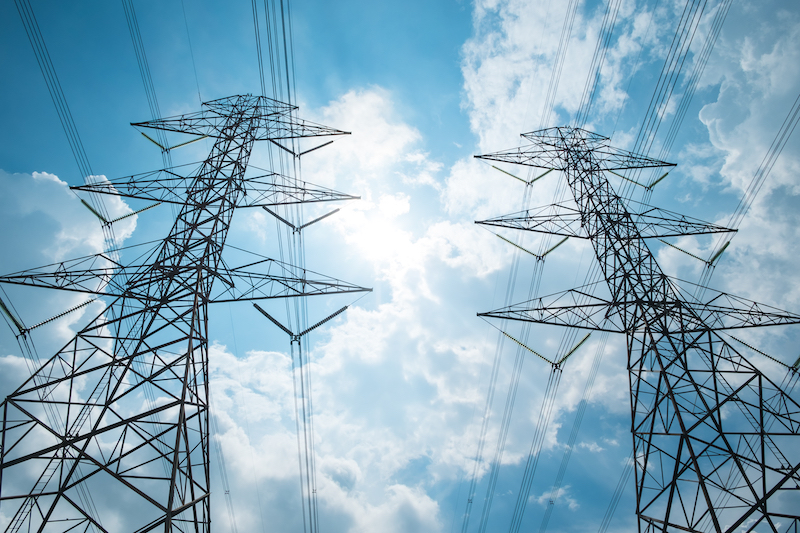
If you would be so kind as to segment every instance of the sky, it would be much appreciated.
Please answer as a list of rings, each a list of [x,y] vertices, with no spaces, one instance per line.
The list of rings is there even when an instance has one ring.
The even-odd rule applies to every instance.
[[[473,221],[551,202],[562,177],[552,173],[529,188],[472,156],[519,146],[519,133],[574,122],[606,3],[580,1],[551,110],[544,107],[567,5],[566,1],[462,0],[383,2],[295,0],[291,2],[299,116],[353,133],[301,159],[304,180],[362,196],[306,231],[306,265],[312,270],[374,289],[367,296],[309,299],[309,321],[316,322],[347,303],[351,308],[307,338],[313,388],[320,528],[323,533],[370,531],[452,533],[462,526],[494,357],[500,349],[500,365],[469,531],[476,531],[517,350],[476,314],[503,306],[508,290],[514,303],[527,299],[535,264]],[[734,1],[667,159],[678,165],[653,191],[652,204],[725,226],[800,91],[800,6],[795,1]],[[209,363],[213,405],[239,531],[302,530],[288,339],[246,303],[212,308]],[[0,98],[5,102],[0,147],[0,272],[7,273],[102,251],[101,226],[67,186],[83,183],[14,4],[0,4]],[[112,2],[31,2],[94,173],[112,178],[160,168],[159,151],[128,124],[151,118],[121,4]],[[565,365],[522,524],[527,530],[540,526],[596,353],[603,356],[548,528],[549,532],[597,531],[631,450],[629,398],[623,337],[592,335]],[[197,110],[201,101],[260,91],[250,2],[185,1],[172,1],[134,3],[162,115],[170,116]],[[710,287],[794,312],[800,311],[800,135],[792,136],[715,270]],[[676,0],[622,0],[587,128],[607,136],[619,148],[632,149],[685,2]],[[526,355],[486,531],[507,531],[549,374],[547,363]],[[594,259],[587,243],[572,238],[549,255],[543,266],[540,295],[581,285]],[[86,300],[81,295],[6,287],[6,295],[26,324],[34,324]],[[266,255],[277,254],[274,224],[263,211],[237,210],[228,243]],[[127,244],[165,236],[174,214],[163,205],[115,226],[116,235]],[[54,353],[102,304],[93,303],[32,333],[40,355]],[[798,329],[745,330],[739,336],[787,364],[798,359]],[[30,374],[10,328],[0,330],[0,392],[4,397]],[[700,279],[702,263],[675,249],[654,241],[651,246],[664,271],[692,282]],[[561,331],[510,325],[508,331],[542,354],[557,354]],[[628,483],[609,530],[636,531],[633,485]],[[686,86],[685,76],[678,81],[649,155],[657,157]],[[719,2],[709,1],[682,72],[691,72]],[[214,530],[231,531],[214,463]],[[713,240],[684,236],[670,242],[697,256],[709,257]],[[174,152],[175,163],[203,160],[211,143],[198,142]],[[779,383],[786,370],[755,353],[752,361]],[[109,212],[120,215],[142,206],[109,198]],[[542,236],[524,235],[518,243],[533,251],[543,244]],[[250,163],[266,168],[268,158],[256,147]],[[280,317],[285,308],[278,302],[264,306]],[[503,168],[525,178],[526,169]],[[307,217],[327,212],[312,206]]]

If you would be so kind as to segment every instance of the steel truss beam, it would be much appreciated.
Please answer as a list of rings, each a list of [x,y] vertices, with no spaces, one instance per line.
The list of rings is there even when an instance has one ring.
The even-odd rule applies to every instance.
[[[475,221],[480,225],[518,229],[540,233],[589,239],[595,236],[587,234],[587,228],[583,223],[581,210],[573,203],[564,202],[529,209],[525,211],[482,221]],[[620,199],[627,205],[639,208],[632,213],[639,228],[640,236],[644,238],[653,238],[730,232],[735,231],[721,226],[662,209],[644,205],[634,201]]]
[[[276,173],[244,178],[241,181],[245,193],[237,198],[237,207],[254,207],[358,199],[359,197],[342,193],[305,182],[291,179]],[[178,173],[181,168],[169,168],[112,180],[96,181],[79,186],[71,187],[72,190],[115,195],[130,198],[182,205],[186,200],[186,194],[191,184],[191,179]]]
[[[208,303],[370,290],[330,278],[308,279],[306,271],[277,261],[261,259],[237,268],[228,268],[221,257],[235,207],[354,198],[322,189],[306,189],[303,182],[291,182],[274,174],[246,180],[244,176],[254,141],[340,134],[346,133],[294,118],[294,108],[264,97],[236,96],[207,103],[200,113],[142,123],[137,126],[208,135],[216,140],[210,154],[196,172],[184,177],[170,171],[163,181],[153,177],[90,185],[78,189],[163,201],[181,202],[181,208],[167,239],[132,264],[120,264],[101,254],[0,278],[0,282],[55,288],[108,296],[107,308],[0,404],[2,437],[0,444],[0,503],[4,515],[12,518],[5,531],[120,531],[184,531],[209,532],[210,526],[208,371]],[[125,193],[147,190],[153,197]]]
[[[683,292],[676,281],[664,275],[644,239],[653,227],[665,227],[628,210],[628,205],[612,188],[603,171],[668,166],[672,165],[608,146],[608,138],[580,129],[561,126],[522,135],[531,143],[516,149],[479,156],[484,159],[563,171],[573,195],[582,231],[590,239],[611,296],[596,298],[593,287],[582,287],[534,303],[526,302],[484,315],[626,333],[636,474],[636,507],[640,531],[685,531],[700,532],[767,531],[796,532],[800,522],[800,405],[730,346],[716,331],[728,328],[800,322],[800,317],[722,293],[701,304]],[[564,217],[557,214],[549,223],[540,212],[494,219],[497,225],[522,229],[565,227]],[[698,225],[690,220],[685,227],[689,233]]]

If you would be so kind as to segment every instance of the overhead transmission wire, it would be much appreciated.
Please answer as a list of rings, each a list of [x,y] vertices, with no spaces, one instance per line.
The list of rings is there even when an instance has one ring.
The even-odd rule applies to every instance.
[[[702,17],[707,0],[687,0],[682,11],[674,34],[660,71],[656,84],[634,143],[633,152],[648,155],[656,137],[657,132],[663,119],[674,88],[678,80],[689,51],[693,39]],[[621,196],[628,200],[633,194],[641,170],[636,170],[633,177],[622,183]]]
[[[533,480],[538,464],[545,438],[564,363],[588,340],[590,333],[577,342],[578,328],[568,328],[563,335],[554,359],[551,363],[551,373],[558,374],[552,389],[552,399],[547,404],[547,393],[545,396],[536,433],[533,438],[521,485],[511,520],[510,533],[518,533],[522,523]],[[542,531],[546,530],[547,522],[557,499],[561,483],[565,474],[573,446],[579,430],[592,387],[605,347],[607,335],[604,335],[599,343],[584,393],[567,447],[569,454],[565,454],[548,505]],[[586,275],[587,282],[582,286],[587,286],[588,280],[599,279],[599,264],[593,263]],[[584,295],[576,302],[579,306],[588,299],[589,295]]]
[[[545,34],[548,27],[549,16],[551,11],[552,0],[548,0],[545,16],[542,19],[542,26],[539,32],[539,41],[536,48],[541,49]],[[533,90],[535,78],[531,80],[531,85],[528,91],[528,95],[526,99],[526,105],[525,110],[522,116],[520,131],[525,131],[528,127],[528,117],[531,101],[531,94]],[[520,138],[520,143],[522,142],[522,138]]]
[[[220,434],[217,417],[216,413],[212,411],[211,391],[209,387],[209,415],[211,439],[214,443],[214,447],[217,457],[218,470],[223,484],[223,489],[225,502],[230,524],[230,529],[232,533],[238,533],[238,529],[235,517],[235,510],[234,510],[226,466],[220,438]],[[262,518],[262,527],[263,525],[263,516]]]
[[[534,435],[528,455],[509,530],[512,533],[519,532],[540,456],[551,418],[562,373],[561,364],[551,363],[551,368]],[[479,532],[483,533],[488,523],[488,516],[496,482],[497,470],[504,447],[515,396],[521,367],[516,362],[507,400],[507,409],[501,427],[501,434],[492,468]],[[555,64],[552,73],[543,115],[542,126],[547,124],[561,73],[577,5],[572,4],[568,7]],[[604,22],[604,31],[599,39],[592,68],[595,84],[610,37],[618,6],[612,11],[610,2]],[[567,351],[577,335],[577,330],[571,327],[563,336],[557,352],[557,361],[562,362],[561,355]],[[592,77],[590,76],[583,97],[584,101],[589,100],[594,92],[594,87],[589,89]],[[566,188],[560,183],[555,196],[556,202],[566,194]],[[541,269],[536,269],[533,276],[536,284],[536,293],[541,279]],[[530,325],[526,324],[524,338],[527,337]],[[549,236],[543,242],[543,246],[549,246]],[[534,290],[529,296],[529,300],[535,298]],[[520,359],[521,345],[516,358]],[[537,266],[541,266],[541,261],[537,261]],[[580,344],[587,340],[586,336]],[[577,436],[577,428],[573,433]],[[566,355],[571,355],[574,349]]]
[[[81,180],[89,180],[94,174],[62,88],[45,43],[37,20],[30,4],[29,0],[15,0],[17,9],[50,95],[74,158],[78,167]],[[102,228],[104,236],[106,250],[115,260],[117,244],[112,225],[103,223]],[[102,215],[105,220],[112,220],[107,210],[101,195],[94,193],[88,194],[89,202],[94,210]]]
[[[89,180],[93,178],[94,174],[57,74],[29,0],[15,0],[16,7],[41,72],[43,76],[50,95],[82,179]],[[106,252],[113,262],[118,259],[118,245],[111,222],[101,224]],[[97,509],[87,486],[83,483],[78,483],[76,489],[87,513],[99,522]],[[93,211],[100,214],[104,221],[112,221],[101,195],[89,192],[88,199]],[[27,333],[21,347],[33,360],[39,361],[32,340],[27,338]],[[76,468],[80,476],[81,466]],[[51,418],[54,413],[50,413]]]
[[[527,347],[531,326],[527,321],[523,325],[522,342],[518,342],[518,358],[522,352],[523,348],[546,360],[551,366],[548,381],[528,455],[510,524],[509,531],[515,533],[519,531],[526,506],[551,418],[563,370],[562,364],[566,358],[564,354],[570,349],[563,337],[553,360],[547,359]],[[553,235],[546,235],[542,241],[532,279],[532,289],[529,293],[528,302],[538,297],[538,293],[541,282],[545,256],[556,247],[551,247]],[[568,191],[565,180],[560,180],[557,185],[555,195],[556,202],[563,199]],[[520,375],[516,375],[513,381],[515,387]],[[507,425],[511,413],[505,422]]]
[[[696,57],[690,74],[686,83],[686,89],[681,97],[673,119],[662,146],[658,159],[665,161],[669,156],[678,133],[691,103],[700,80],[702,76],[728,14],[732,0],[722,0],[715,10],[710,30],[699,53]],[[647,187],[643,194],[642,203],[649,204],[652,195],[653,187]],[[658,169],[654,169],[649,183],[656,183]]]
[[[543,533],[546,531],[557,500],[560,495],[561,486],[566,473],[577,438],[590,398],[593,387],[606,346],[609,333],[604,332],[598,345],[596,351],[578,408],[557,475],[556,479],[552,487],[548,505],[544,515],[540,526],[539,533]]]
[[[542,400],[542,404],[540,410],[522,478],[520,489],[518,493],[509,528],[510,532],[517,533],[520,529],[532,485],[551,418],[559,385],[562,375],[562,370],[559,366],[551,364],[548,380]]]
[[[800,94],[799,94],[783,121],[776,135],[768,149],[748,186],[728,222],[727,227],[733,229],[738,229],[742,221],[754,202],[764,183],[795,129],[800,119]],[[699,285],[704,288],[709,282],[715,268],[715,260],[731,241],[732,237],[721,236],[715,242],[705,266]]]
[[[588,120],[591,108],[594,101],[608,47],[612,37],[621,1],[622,0],[608,0],[605,11],[589,70],[589,74],[585,83],[578,112],[574,122],[578,128],[584,128]]]
[[[599,526],[598,533],[606,533],[626,487],[634,468],[634,457],[633,450],[626,460],[623,469],[609,503]]]
[[[707,4],[707,0],[689,0],[685,6],[675,34],[658,78],[657,83],[640,130],[635,141],[633,151],[637,153],[648,154],[653,144],[669,101],[685,62],[692,42]]]
[[[479,531],[484,533],[487,527],[500,465],[504,451],[524,359],[524,349],[518,345],[511,378],[506,397],[506,402],[500,431],[495,449],[494,457],[489,467],[489,481],[480,520]],[[578,5],[577,0],[570,0],[565,16],[559,44],[541,117],[541,127],[547,125],[557,90]],[[500,329],[501,333],[498,337],[496,352],[479,443],[478,451],[469,493],[468,504],[462,527],[462,533],[466,533],[477,481],[478,468],[481,461],[496,384],[500,356],[503,346],[505,325],[506,321],[502,321]],[[544,252],[549,247],[550,239],[546,238],[542,241],[539,255],[531,277],[529,292],[529,300],[538,294],[544,259]],[[519,248],[515,253],[506,293],[505,306],[510,306],[519,266]],[[535,180],[530,178],[534,169],[530,169],[522,204],[523,209],[527,206],[530,196],[531,185]],[[527,340],[531,325],[526,323],[523,327],[523,343]],[[549,386],[548,390],[552,391],[555,387]],[[546,395],[545,402],[551,397]],[[549,383],[554,381],[551,376]]]
[[[251,0],[254,29],[256,45],[258,66],[259,70],[259,76],[261,88],[261,95],[266,96],[266,90],[263,65],[262,52],[261,38],[259,26],[259,20],[257,4],[257,0]]]
[[[194,56],[192,43],[190,35],[184,2],[184,0],[181,0],[181,4],[184,23],[185,28],[189,47],[193,70],[197,91],[199,104],[203,103],[200,89],[195,60]]]
[[[298,458],[301,480],[301,497],[304,531],[318,532],[319,528],[313,422],[313,400],[311,378],[311,366],[303,349],[302,339],[298,338],[290,342],[298,447]],[[289,2],[264,0],[263,6],[272,93],[273,98],[293,106],[296,99],[296,71],[294,61],[291,9]],[[277,219],[279,255],[284,262],[289,255],[291,264],[297,265],[301,272],[305,272],[305,251],[302,231],[293,229],[302,227],[303,205],[278,207],[279,211],[295,227],[283,226]],[[300,178],[300,163],[296,154],[300,153],[295,139],[290,139],[291,158],[282,147],[268,146],[268,154],[271,166],[275,168],[276,158],[282,178],[294,186]],[[293,302],[286,301],[285,306],[290,330],[307,331],[308,313],[306,298],[300,298]],[[266,96],[266,86],[257,1],[253,0],[252,4],[259,64],[259,74],[262,85],[262,94]],[[295,117],[293,108],[289,117]],[[294,346],[297,341],[297,354]]]
[[[485,411],[478,452],[476,459],[462,531],[466,531],[477,480],[477,470],[481,461],[492,400],[495,391],[497,367],[504,337],[512,339],[518,346],[497,441],[493,458],[489,465],[489,478],[480,520],[479,531],[484,532],[488,525],[495,490],[517,394],[519,381],[526,351],[533,351],[526,345],[532,324],[523,323],[521,341],[505,333],[505,320],[498,329],[500,333]],[[524,504],[520,507],[520,501],[526,501],[535,468],[551,416],[561,374],[561,365],[566,357],[558,359],[559,363],[555,364],[534,351],[535,355],[543,358],[551,364],[552,369],[542,407],[536,433],[532,441],[522,485],[518,498],[517,514],[524,510]],[[552,235],[547,235],[540,244],[539,254],[535,254],[537,259],[530,280],[528,300],[535,299],[540,287],[545,257],[567,239],[564,239],[555,245],[551,245]],[[510,305],[519,266],[519,251],[525,249],[515,243],[515,255],[506,295],[506,305]],[[544,175],[528,180],[523,200],[523,208],[528,204],[531,190],[530,185]],[[556,197],[564,196],[566,192],[566,184],[562,181],[557,186]],[[569,348],[562,343],[560,350]],[[523,235],[520,231],[518,241]]]
[[[467,493],[467,502],[462,522],[461,533],[467,533],[473,505],[481,470],[493,403],[501,363],[505,337],[502,333],[505,326],[506,321],[502,321],[496,344],[483,413],[475,457],[473,464],[469,487]],[[506,285],[504,300],[504,306],[511,305],[517,276],[519,272],[519,261],[520,249],[515,246],[511,268]],[[523,210],[530,200],[530,187],[526,186],[521,203]]]
[[[559,42],[559,44],[556,54],[547,93],[544,102],[541,115],[540,128],[544,128],[548,126],[553,109],[568,46],[570,40],[575,17],[580,3],[578,0],[569,0]]]
[[[518,345],[499,435],[494,456],[489,468],[489,481],[480,520],[479,531],[484,533],[487,528],[500,464],[504,450],[524,358],[524,349]],[[542,127],[547,125],[557,90],[578,5],[577,1],[571,0],[567,8],[559,45],[542,113],[541,122]],[[469,493],[467,508],[462,526],[462,533],[467,531],[477,480],[477,474],[481,460],[496,383],[499,355],[502,349],[505,324],[504,320],[501,325],[493,368],[479,443]],[[550,235],[542,242],[536,265],[532,274],[529,292],[529,300],[538,292],[543,267],[544,251],[548,249],[550,242]],[[555,379],[551,379],[552,384],[548,388],[550,394],[545,396],[543,411],[546,421],[544,427],[549,421],[549,414],[560,377],[560,369]],[[515,250],[514,260],[507,290],[506,306],[510,305],[518,267],[519,250]],[[523,210],[527,204],[532,183],[537,180],[528,179],[523,200]],[[523,343],[527,339],[530,329],[530,324],[523,324]],[[534,449],[531,453],[538,459],[539,453]],[[529,465],[531,457],[529,453]]]
[[[632,82],[641,65],[641,61],[644,50],[644,45],[642,44],[637,54],[637,58],[630,74],[628,77],[628,83],[625,92],[626,97],[623,101],[617,113],[615,120],[614,127],[609,137],[612,138],[616,132],[620,118],[628,100],[627,96],[630,92]],[[658,5],[660,0],[656,0],[652,11],[653,15],[649,17],[648,24],[641,40],[642,43],[646,42],[650,32]]]
[[[519,533],[530,492],[551,417],[562,373],[561,365],[551,363],[551,369],[539,417],[524,471],[509,529],[510,533]],[[601,32],[598,41],[582,99],[581,111],[579,120],[585,122],[594,94],[607,47],[610,40],[619,6],[617,1],[608,2]],[[575,15],[575,6],[569,6],[562,33],[562,37],[552,74],[542,122],[543,128],[549,121],[549,112],[552,108],[554,97],[553,87],[557,87],[563,64],[572,23]],[[569,458],[568,454],[563,461],[542,526],[544,530],[552,510]],[[564,353],[574,341],[577,334],[577,329],[571,328],[563,334],[557,355]],[[568,450],[573,446],[582,417],[579,415],[574,426]],[[595,375],[601,357],[596,357],[593,366]],[[586,400],[579,409],[580,414],[585,410]],[[560,195],[556,191],[556,200],[566,192],[562,190]],[[590,386],[584,395],[588,397]],[[576,348],[587,339],[587,335]]]
[[[144,88],[151,116],[154,121],[162,118],[154,85],[142,38],[138,21],[132,0],[122,0],[123,7],[130,36],[136,57],[138,67]],[[172,168],[172,159],[165,130],[155,129],[154,134],[159,141],[164,168]]]
[[[620,4],[619,0],[610,0],[607,4],[589,72],[575,122],[578,127],[583,127],[587,121],[595,95],[607,49],[610,42]],[[608,334],[604,333],[599,343],[576,415],[556,479],[551,490],[549,501],[540,526],[540,533],[545,532],[559,495],[560,490],[586,409],[592,389],[606,345]],[[534,437],[523,477],[523,480],[512,516],[510,533],[519,533],[531,486],[540,455],[555,396],[554,391],[550,406],[545,406],[549,396],[546,392],[536,435]],[[569,328],[563,335],[559,349],[561,353],[576,341],[577,328]],[[587,276],[587,282],[599,280],[599,266],[595,264]],[[548,393],[551,386],[553,374],[562,371],[554,364],[548,384]],[[554,385],[557,392],[558,381]]]

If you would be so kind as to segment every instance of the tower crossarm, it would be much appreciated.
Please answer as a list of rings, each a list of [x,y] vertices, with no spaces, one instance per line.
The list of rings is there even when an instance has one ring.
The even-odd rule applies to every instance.
[[[524,165],[550,170],[569,171],[574,163],[567,155],[566,146],[578,146],[585,152],[592,151],[592,163],[595,171],[616,171],[646,168],[670,167],[676,165],[611,147],[608,143],[609,139],[582,129],[569,127],[555,127],[523,134],[522,137],[530,141],[530,144],[513,149],[474,156],[480,159]],[[576,155],[573,150],[569,155]]]
[[[127,274],[133,273],[134,268],[121,266],[104,254],[93,255],[0,276],[0,283],[48,288],[99,295],[121,294],[125,291]]]
[[[248,116],[246,125],[252,129],[253,140],[276,140],[297,138],[346,135],[350,133],[294,117],[294,111],[298,108],[261,96],[246,95],[229,97],[205,103],[203,111],[131,124],[135,127],[157,129],[165,131],[208,136],[218,138],[226,138],[229,118],[233,113],[246,109]]]
[[[598,284],[592,284],[545,296],[487,312],[479,313],[478,316],[484,317],[579,328],[616,333],[621,333],[625,331],[618,315],[618,309],[607,299],[599,297],[594,294]]]
[[[271,259],[265,260],[226,270],[224,275],[231,283],[217,284],[209,302],[216,303],[239,301],[252,301],[277,298],[363,292],[371,292],[372,289],[355,285]]]
[[[359,199],[360,197],[343,193],[307,182],[287,177],[277,173],[270,173],[241,179],[243,194],[238,198],[237,207],[275,206],[280,205]],[[176,204],[181,205],[186,202],[188,190],[191,185],[191,178],[180,175],[175,169],[165,169],[111,180],[95,181],[82,185],[71,187],[72,190],[112,195],[129,198]]]
[[[539,233],[582,238],[593,238],[587,232],[584,216],[574,203],[562,202],[545,206],[531,208],[524,211],[476,222],[476,224],[487,226],[511,228]],[[639,204],[641,211],[633,211],[632,215],[642,238],[653,238],[722,233],[736,231],[718,225],[655,207]]]
[[[626,325],[645,307],[654,316],[665,316],[670,318],[665,324],[667,334],[707,332],[711,324],[715,330],[739,329],[766,326],[800,324],[800,316],[766,305],[723,293],[716,293],[712,300],[704,303],[682,300],[666,302],[646,298],[630,300],[613,301],[594,296],[592,284],[578,289],[573,289],[487,312],[479,313],[478,316],[521,321],[618,333],[626,333]]]

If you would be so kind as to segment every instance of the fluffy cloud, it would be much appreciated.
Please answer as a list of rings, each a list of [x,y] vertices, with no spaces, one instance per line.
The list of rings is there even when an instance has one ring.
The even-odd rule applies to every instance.
[[[473,451],[475,438],[471,414],[484,397],[482,377],[490,347],[476,325],[473,283],[482,284],[481,293],[491,289],[488,279],[511,259],[501,241],[467,220],[450,221],[427,204],[439,198],[442,165],[425,155],[421,134],[398,117],[390,92],[375,87],[349,92],[310,116],[313,120],[354,132],[303,159],[303,179],[361,195],[362,200],[343,206],[342,210],[307,232],[308,268],[326,272],[345,260],[349,263],[347,278],[367,285],[371,276],[382,292],[350,308],[344,315],[315,333],[308,356],[313,385],[318,495],[329,528],[339,531],[364,531],[378,524],[392,524],[396,531],[418,530],[435,531],[442,527],[440,505],[429,492],[437,482],[453,482]],[[256,483],[261,487],[262,505],[281,521],[298,521],[299,501],[291,507],[270,487],[289,485],[299,497],[290,356],[274,352],[253,351],[238,360],[219,344],[212,354],[212,391],[220,416],[220,438],[227,456],[235,457],[228,473],[236,476],[231,485],[243,487]],[[266,246],[273,240],[265,214],[254,210],[232,238],[246,239],[248,233]],[[254,524],[259,519],[244,507],[237,506],[237,517]],[[324,266],[314,264],[314,255],[326,258]],[[256,457],[263,466],[248,467]]]
[[[318,497],[326,531],[441,531],[460,514],[467,496],[456,484],[471,474],[498,333],[476,319],[475,312],[501,306],[514,250],[472,221],[554,201],[561,177],[553,173],[525,192],[523,184],[468,156],[448,168],[428,155],[424,135],[401,117],[390,92],[377,86],[352,90],[303,117],[354,133],[303,157],[302,174],[305,180],[363,196],[305,232],[309,269],[337,275],[376,290],[308,338],[306,354],[313,385]],[[214,438],[225,456],[239,530],[301,527],[292,356],[281,344],[234,354],[228,339],[217,339],[210,352],[212,402],[219,429]],[[700,113],[711,141],[687,144],[679,158],[696,165],[686,180],[695,183],[688,206],[719,185],[711,175],[719,167],[724,188],[739,191],[746,185],[776,130],[773,117],[797,83],[797,22],[787,15],[780,32],[762,32],[743,40],[724,34],[718,45],[719,58],[709,66],[703,88],[718,98]],[[463,46],[464,108],[478,141],[477,153],[516,146],[519,132],[539,128],[566,2],[476,1],[473,37]],[[580,486],[568,477],[558,500],[593,517],[603,516],[596,495],[613,489],[622,458],[630,452],[628,383],[623,338],[611,337],[605,345],[596,333],[566,364],[544,446],[545,454],[530,501],[546,505],[552,478],[598,350],[603,357],[570,471],[584,471]],[[788,148],[728,256],[734,267],[717,275],[744,295],[788,306],[800,299],[800,283],[786,283],[797,253],[797,160]],[[53,175],[27,176],[1,176],[9,192],[0,196],[8,227],[26,227],[5,237],[21,253],[4,258],[4,272],[102,250],[102,235],[92,217]],[[635,96],[627,90],[633,71],[658,64],[676,2],[653,12],[623,0],[598,91],[592,127],[612,129],[618,115]],[[527,353],[503,463],[502,493],[516,490],[542,402],[549,366]],[[552,122],[566,123],[577,109],[603,14],[601,8],[578,13],[554,104]],[[549,258],[543,274],[548,293],[576,285],[592,258],[590,247],[570,240]],[[231,236],[270,255],[275,242],[270,214],[255,209],[237,213]],[[505,343],[483,460],[494,452],[516,345]],[[560,330],[533,327],[528,334],[517,323],[505,329],[549,357],[563,349]],[[697,263],[674,249],[662,248],[658,256],[668,272],[700,274]],[[537,264],[523,253],[512,302],[536,291],[530,280]],[[22,358],[2,358],[4,385],[26,372]],[[638,124],[622,121],[614,143],[631,144]],[[688,237],[677,244],[701,257],[710,243]],[[215,520],[225,522],[225,499],[218,489],[213,500]],[[309,206],[302,216],[309,220],[333,207]],[[28,321],[44,313],[23,305],[19,311]],[[527,234],[522,244],[533,250],[543,240]],[[743,276],[749,271],[777,269],[775,276]],[[710,217],[725,222],[727,211],[722,207]],[[52,300],[47,306],[63,310],[66,300]],[[263,154],[254,153],[253,163],[266,167]],[[527,180],[537,175],[504,167]],[[782,76],[775,76],[775,65],[788,65]],[[78,323],[82,313],[75,313],[64,325]],[[766,232],[777,232],[778,240],[760,238]],[[56,338],[72,334],[67,326]]]
[[[800,18],[796,13],[779,10],[763,22],[763,27],[770,27],[770,32],[754,32],[743,36],[732,31],[722,36],[719,48],[720,61],[708,76],[707,83],[719,84],[719,91],[717,99],[703,107],[699,117],[708,130],[709,142],[715,151],[707,160],[718,160],[721,165],[719,174],[727,191],[727,211],[731,213],[734,203],[746,190],[797,97],[797,88],[800,83]],[[775,305],[797,309],[800,301],[794,258],[800,253],[798,207],[800,195],[800,160],[799,154],[800,139],[795,132],[777,160],[729,249],[718,274],[725,288],[734,288],[741,295]],[[746,23],[740,14],[732,23],[735,29]],[[722,223],[727,223],[727,217],[720,217]]]
[[[106,249],[101,224],[69,189],[67,184],[56,176],[45,172],[34,172],[30,174],[8,174],[0,169],[0,224],[7,229],[3,236],[5,253],[0,258],[0,272],[7,274],[102,252]],[[88,300],[88,296],[48,291],[34,290],[38,297],[31,299],[31,289],[5,286],[10,301],[24,324],[29,327]],[[37,330],[35,336],[45,353],[74,335],[73,325],[80,324],[82,317],[96,315],[102,311],[103,305],[97,301]],[[116,242],[120,245],[135,231],[137,216],[132,216],[115,225]],[[113,219],[131,212],[127,205],[116,196],[103,199],[109,216]],[[4,337],[2,346],[4,353],[16,352],[16,344],[11,337]],[[106,179],[100,176],[95,179]]]

